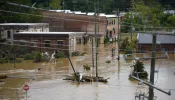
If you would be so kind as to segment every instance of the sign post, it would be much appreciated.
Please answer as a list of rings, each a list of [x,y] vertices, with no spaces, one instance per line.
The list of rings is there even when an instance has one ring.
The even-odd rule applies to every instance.
[[[26,91],[26,99],[27,97],[27,91],[29,90],[29,86],[28,85],[24,85],[23,89]]]

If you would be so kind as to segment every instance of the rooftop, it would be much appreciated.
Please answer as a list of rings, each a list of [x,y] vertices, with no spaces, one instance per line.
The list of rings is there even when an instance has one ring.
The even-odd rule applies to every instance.
[[[30,26],[43,25],[50,25],[47,23],[0,23],[0,26],[17,26],[15,25],[22,26]]]
[[[76,34],[76,32],[18,32],[20,33],[15,33],[18,34]]]
[[[175,36],[167,35],[157,35],[157,42],[155,43],[160,44],[175,44]],[[139,44],[152,44],[152,35],[151,34],[139,33],[138,32],[137,39]]]

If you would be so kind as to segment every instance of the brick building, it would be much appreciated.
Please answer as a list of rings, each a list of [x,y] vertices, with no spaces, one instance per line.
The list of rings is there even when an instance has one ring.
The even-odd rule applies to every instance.
[[[174,53],[175,49],[175,36],[165,35],[157,35],[157,40],[156,51],[159,52],[163,52]],[[140,52],[144,52],[151,51],[152,47],[152,36],[153,35],[149,34],[138,33],[137,38],[137,48],[136,46],[137,50],[139,50]]]
[[[30,48],[31,50],[43,52],[49,51],[53,51],[52,52],[56,50],[64,51],[68,51],[70,53],[75,50],[75,43],[76,45],[75,34],[77,33],[73,32],[20,32],[15,34],[14,35],[14,43],[22,46],[23,45]]]
[[[86,32],[88,34],[95,34],[94,15],[83,14],[79,13],[79,14],[72,13],[68,13],[52,11],[43,11],[43,16],[49,16],[47,17],[43,17],[43,18],[42,22],[47,23],[49,23],[50,27],[50,31],[53,32]],[[106,17],[101,16],[97,16],[96,20],[97,24],[97,34],[103,38],[106,33],[107,26],[107,22]]]
[[[113,41],[117,39],[118,33],[118,16],[114,15],[106,15],[107,21],[107,30],[106,37],[107,35],[110,39],[110,41]]]

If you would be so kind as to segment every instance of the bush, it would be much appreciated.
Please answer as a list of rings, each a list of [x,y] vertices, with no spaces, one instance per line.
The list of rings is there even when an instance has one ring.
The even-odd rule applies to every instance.
[[[24,55],[24,60],[34,60],[35,56],[35,54],[28,54]]]
[[[16,57],[15,59],[13,54],[7,54],[5,57],[5,59],[9,60],[13,60],[16,59]]]
[[[80,52],[78,51],[74,51],[76,52],[72,52],[72,56],[80,56]]]
[[[14,47],[15,53],[17,56],[17,57],[22,58],[24,57],[24,55],[30,52],[28,48],[24,47]]]
[[[104,40],[104,44],[109,43],[109,37],[107,35]]]
[[[132,54],[132,48],[128,47],[124,50],[125,55],[126,54]]]
[[[88,64],[84,64],[86,65],[83,65],[83,68],[86,70],[90,70],[90,66]]]
[[[120,47],[121,49],[125,49],[130,45],[129,42],[129,38],[127,38],[129,37],[125,38],[122,42]]]
[[[139,78],[141,78],[141,79],[147,79],[148,78],[148,74],[147,71],[144,70],[144,64],[141,62],[140,61],[136,61],[137,62],[132,65],[131,67],[133,67],[134,68],[132,72],[132,75],[136,77],[138,76]],[[139,73],[138,72],[139,72]],[[137,73],[138,73],[138,74]]]
[[[58,52],[53,56],[56,58],[65,58],[65,54],[62,52]]]
[[[34,60],[35,63],[42,62],[46,62],[44,61],[48,62],[49,60],[50,59],[46,56],[42,56],[42,54],[41,53],[37,53],[35,57],[35,62]]]
[[[4,58],[0,58],[0,64],[7,63],[9,63],[7,62],[9,61]]]

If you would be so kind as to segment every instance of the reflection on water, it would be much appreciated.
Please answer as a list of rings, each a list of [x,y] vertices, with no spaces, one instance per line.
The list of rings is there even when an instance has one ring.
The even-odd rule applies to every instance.
[[[110,78],[108,83],[104,84],[105,83],[97,83],[93,82],[92,84],[84,82],[79,85],[75,82],[62,80],[64,77],[64,75],[70,74],[73,72],[68,60],[65,58],[56,60],[56,63],[52,62],[53,63],[34,63],[31,61],[25,61],[19,64],[16,64],[16,68],[14,68],[13,64],[0,64],[0,74],[6,74],[10,76],[17,76],[24,77],[35,78],[35,80],[29,79],[22,79],[12,78],[6,79],[4,84],[0,84],[0,99],[18,100],[17,95],[20,99],[25,98],[25,92],[23,89],[23,84],[29,84],[30,88],[28,92],[28,100],[108,100],[106,99],[113,100],[135,100],[135,96],[136,92],[148,93],[148,87],[144,85],[141,85],[141,88],[138,88],[137,82],[132,82],[128,80],[128,76],[131,71],[130,67],[134,61],[125,61],[122,54],[120,62],[115,57],[111,58],[111,51],[112,47],[118,48],[114,43],[110,45],[99,45],[98,64],[98,71],[99,75],[106,78]],[[175,64],[174,55],[169,55],[170,59],[166,60],[160,60],[162,59],[157,60],[156,65],[156,70],[160,72],[155,74],[156,87],[157,86],[163,89],[174,89],[175,79],[174,81]],[[77,50],[87,51],[86,55],[82,57],[72,57],[71,59],[76,70],[84,74],[91,75],[89,74],[95,75],[94,70],[86,71],[82,68],[85,63],[92,65],[92,55],[91,51],[92,49],[90,44],[87,45],[77,45]],[[172,95],[168,96],[159,91],[155,90],[155,95],[159,98],[156,100],[174,100],[175,96],[174,94],[174,90],[172,90]],[[148,72],[150,71],[150,60],[148,60],[143,62]],[[143,57],[144,56],[150,56],[150,54],[137,54],[133,56]],[[107,59],[108,60],[112,60],[110,64],[105,63]],[[117,50],[116,48],[115,54],[117,54]],[[41,68],[41,71],[36,69]]]

